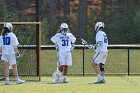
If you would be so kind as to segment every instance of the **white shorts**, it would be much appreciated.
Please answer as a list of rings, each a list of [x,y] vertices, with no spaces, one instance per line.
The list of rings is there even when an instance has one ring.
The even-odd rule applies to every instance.
[[[12,65],[16,64],[16,58],[14,54],[12,55],[2,54],[1,60],[2,60],[6,62],[10,62],[8,63]]]
[[[96,64],[103,63],[101,64],[105,64],[105,63],[108,53],[106,52],[97,52],[99,53],[95,53],[93,60]]]
[[[59,53],[59,65],[66,65],[71,66],[72,64],[72,57],[71,52],[66,52],[68,53]]]

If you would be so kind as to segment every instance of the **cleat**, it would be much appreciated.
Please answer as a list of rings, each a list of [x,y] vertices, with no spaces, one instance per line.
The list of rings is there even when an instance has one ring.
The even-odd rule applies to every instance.
[[[67,79],[65,77],[63,80],[63,83],[68,83]]]
[[[97,82],[96,80],[94,83],[95,84],[99,84],[103,83],[102,80]]]
[[[105,83],[107,82],[105,80],[101,80],[99,81],[95,81],[94,84],[98,84]]]
[[[19,80],[21,79],[17,80],[16,79],[16,84],[21,84],[25,82],[25,80]]]
[[[106,80],[102,80],[102,83],[106,83]]]
[[[102,83],[102,78],[98,78],[94,83],[94,84],[98,84]]]

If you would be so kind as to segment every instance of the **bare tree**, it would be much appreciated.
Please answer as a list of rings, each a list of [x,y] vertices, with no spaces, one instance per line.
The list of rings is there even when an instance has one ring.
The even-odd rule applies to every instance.
[[[69,21],[71,20],[69,20],[70,14],[70,0],[63,0],[64,2],[64,8],[63,6],[64,10],[64,22],[65,22],[69,25],[70,25]]]

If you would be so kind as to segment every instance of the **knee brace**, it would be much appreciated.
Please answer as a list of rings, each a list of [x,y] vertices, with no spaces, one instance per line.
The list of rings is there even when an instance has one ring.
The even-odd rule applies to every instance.
[[[105,71],[104,64],[101,63],[99,64],[101,72],[104,71]]]

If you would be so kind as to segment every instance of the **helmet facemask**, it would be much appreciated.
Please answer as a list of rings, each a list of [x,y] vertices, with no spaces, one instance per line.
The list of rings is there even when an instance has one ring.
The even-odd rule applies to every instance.
[[[68,25],[66,23],[62,23],[60,26],[61,33],[63,34],[67,34],[69,32]]]
[[[62,28],[61,31],[62,34],[67,34],[68,32],[68,28]]]
[[[104,22],[97,22],[95,25],[95,31],[99,31],[97,30],[102,29],[104,28]]]

